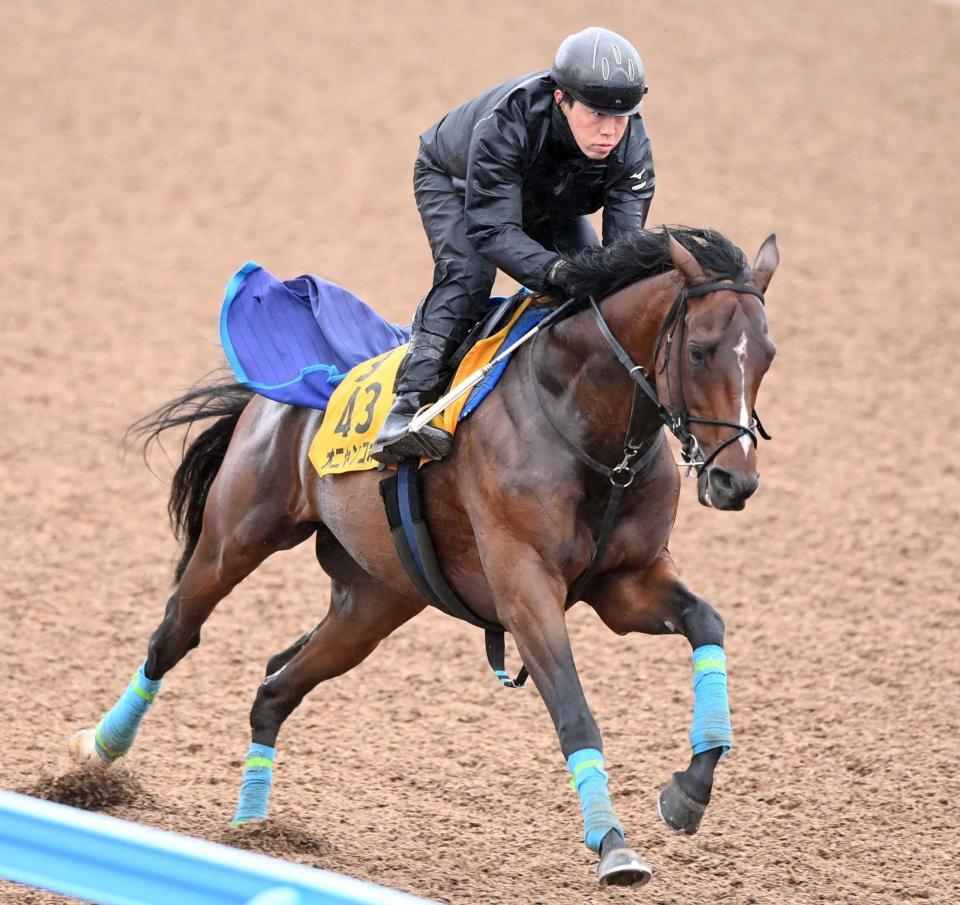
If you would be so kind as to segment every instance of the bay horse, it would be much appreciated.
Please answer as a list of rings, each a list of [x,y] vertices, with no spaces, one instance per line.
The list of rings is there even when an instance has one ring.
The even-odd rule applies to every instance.
[[[716,231],[677,228],[629,233],[607,248],[586,250],[570,265],[590,302],[518,349],[498,386],[474,415],[459,427],[452,455],[423,469],[423,495],[439,561],[450,587],[482,618],[508,629],[553,721],[579,797],[587,846],[599,855],[598,874],[601,884],[638,885],[651,878],[651,868],[627,844],[608,792],[601,735],[581,688],[565,623],[566,608],[583,599],[615,633],[684,634],[692,647],[695,692],[690,764],[671,778],[659,796],[660,817],[675,831],[694,833],[709,802],[718,758],[731,747],[723,621],[715,609],[681,583],[667,547],[679,500],[680,475],[663,435],[664,424],[681,439],[685,462],[697,472],[699,502],[723,510],[741,510],[758,485],[756,395],[776,350],[769,336],[762,296],[780,260],[774,235],[763,244],[751,269],[741,251]],[[364,471],[318,478],[306,454],[324,413],[273,402],[232,383],[194,389],[139,423],[139,430],[154,439],[166,428],[218,416],[188,447],[173,480],[169,512],[185,544],[163,620],[150,637],[145,661],[123,695],[95,728],[76,733],[70,745],[77,760],[109,763],[127,752],[164,675],[199,643],[201,626],[228,593],[275,551],[292,548],[315,535],[318,561],[331,579],[330,611],[314,629],[269,660],[251,712],[252,736],[235,823],[266,818],[276,741],[282,723],[316,685],[358,666],[389,634],[428,606],[397,557],[378,490],[381,473]],[[606,542],[598,547],[601,520],[608,523]],[[618,493],[613,520],[606,501]],[[577,582],[590,564],[589,582]]]

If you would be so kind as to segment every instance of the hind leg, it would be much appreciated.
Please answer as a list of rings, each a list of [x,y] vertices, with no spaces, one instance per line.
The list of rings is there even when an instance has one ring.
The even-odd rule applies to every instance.
[[[71,739],[70,750],[76,761],[111,763],[129,751],[139,727],[160,688],[162,677],[199,643],[201,627],[219,602],[273,552],[292,547],[309,537],[315,526],[290,524],[287,508],[280,506],[282,499],[271,497],[252,504],[239,493],[234,480],[216,481],[208,500],[203,530],[178,586],[168,601],[163,619],[150,638],[146,659],[119,700],[104,716],[95,729],[82,730]]]
[[[271,660],[271,665],[279,663],[281,657],[296,648],[288,660],[267,676],[258,691],[251,713],[252,743],[248,752],[238,808],[233,823],[239,825],[255,820],[267,819],[269,791],[272,781],[277,736],[284,721],[315,686],[328,679],[341,675],[359,664],[389,635],[426,606],[422,600],[372,581],[346,585],[333,581],[330,610],[321,623],[291,648]]]
[[[160,679],[190,651],[199,644],[201,627],[219,603],[270,555],[278,550],[292,548],[310,536],[316,527],[310,524],[294,526],[287,524],[285,516],[264,511],[265,506],[249,513],[229,531],[209,530],[205,525],[196,549],[176,590],[169,600],[163,619],[149,640],[145,671],[151,679]],[[224,526],[229,520],[217,518]]]
[[[276,654],[268,660],[264,676],[268,677],[283,668],[306,644],[317,630],[319,628],[319,624],[312,629],[287,648]]]

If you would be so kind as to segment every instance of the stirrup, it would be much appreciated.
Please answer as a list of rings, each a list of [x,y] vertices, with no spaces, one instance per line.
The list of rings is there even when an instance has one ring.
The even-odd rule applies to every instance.
[[[446,431],[428,424],[418,432],[407,431],[384,443],[376,443],[371,450],[371,457],[384,464],[395,464],[407,458],[429,458],[437,461],[449,454],[453,446],[453,437]]]
[[[444,429],[428,423],[418,431],[408,431],[408,435],[416,441],[421,446],[424,455],[434,460],[440,460],[451,453],[453,446],[453,435]]]
[[[435,460],[440,460],[449,454],[453,447],[453,436],[445,430],[431,425],[426,425],[417,432],[409,431],[402,437],[398,443],[392,444],[393,449],[411,450],[404,455],[406,456],[426,457]]]

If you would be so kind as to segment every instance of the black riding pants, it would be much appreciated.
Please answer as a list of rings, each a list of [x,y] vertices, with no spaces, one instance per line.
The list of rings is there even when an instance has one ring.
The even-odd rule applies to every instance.
[[[487,305],[496,274],[496,267],[478,252],[466,236],[464,187],[462,181],[453,179],[421,150],[414,164],[414,194],[435,262],[433,286],[422,300],[414,318],[410,357],[397,384],[399,392],[433,390],[432,384],[445,378],[445,361],[481,318]],[[586,217],[563,219],[543,217],[524,228],[532,239],[559,254],[569,255],[591,244],[600,244],[596,233]]]

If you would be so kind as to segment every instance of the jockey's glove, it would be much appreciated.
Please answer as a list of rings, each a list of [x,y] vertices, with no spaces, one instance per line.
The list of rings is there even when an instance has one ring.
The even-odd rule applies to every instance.
[[[581,292],[568,261],[559,257],[551,266],[547,273],[546,280],[548,287],[555,287],[563,292],[565,298],[578,297]]]

